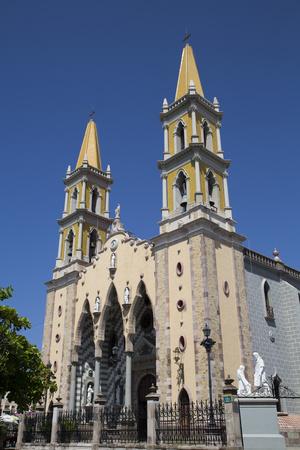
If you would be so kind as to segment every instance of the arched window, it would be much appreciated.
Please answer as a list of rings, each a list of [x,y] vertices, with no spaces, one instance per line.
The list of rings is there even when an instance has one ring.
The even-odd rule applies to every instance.
[[[97,212],[98,193],[97,189],[95,187],[92,191],[91,200],[91,211],[95,213]]]
[[[97,250],[97,246],[98,234],[96,230],[95,229],[90,233],[89,250],[89,259],[90,263],[92,259],[95,255],[96,257]]]
[[[219,206],[219,187],[217,183],[216,179],[214,175],[210,170],[207,174],[207,179],[208,199],[209,205],[213,208],[211,209],[218,208]]]
[[[271,305],[270,298],[270,286],[268,282],[266,281],[264,281],[263,286],[264,299],[266,312],[266,318],[269,319],[274,319],[274,314],[273,309]]]
[[[185,147],[185,141],[184,130],[184,126],[182,122],[180,122],[177,127],[176,132],[176,152],[178,152],[184,149]]]
[[[73,230],[70,230],[67,238],[66,253],[67,260],[70,262],[72,258],[73,254],[74,235],[74,234]]]
[[[74,212],[76,210],[77,206],[78,191],[77,188],[75,188],[72,195],[71,200],[71,212]]]
[[[187,179],[183,172],[181,171],[178,176],[177,178],[176,185],[176,209],[180,207],[183,212],[187,210]]]
[[[204,146],[207,147],[207,139],[209,131],[209,127],[206,121],[204,121],[203,126],[203,132]]]

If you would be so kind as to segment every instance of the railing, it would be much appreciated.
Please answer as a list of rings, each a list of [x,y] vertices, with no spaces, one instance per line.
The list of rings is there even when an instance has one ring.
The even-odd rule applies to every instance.
[[[93,435],[93,411],[89,409],[90,410],[68,411],[63,411],[59,414],[58,421],[58,442],[62,443],[79,442],[91,442]]]
[[[6,428],[5,439],[4,437],[3,447],[4,449],[15,448],[17,440],[18,429],[18,425],[9,423],[10,424],[5,424]]]
[[[222,401],[215,401],[210,409],[208,402],[199,402],[180,405],[175,403],[171,404],[159,404],[156,408],[156,434],[158,443],[167,443],[217,445],[226,445],[226,429],[224,411],[224,407]]]
[[[25,429],[24,434],[24,442],[29,443],[35,444],[42,443],[49,443],[51,438],[52,418],[52,413],[27,413],[24,418]]]
[[[131,408],[119,406],[113,406],[109,407],[106,407],[101,411],[100,416],[102,425],[101,428],[101,442],[105,443],[122,442],[138,442],[139,439],[137,425],[136,415],[133,409]]]

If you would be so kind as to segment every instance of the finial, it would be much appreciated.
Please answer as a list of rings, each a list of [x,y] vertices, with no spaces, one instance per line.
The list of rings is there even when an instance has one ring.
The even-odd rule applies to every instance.
[[[163,102],[163,106],[162,108],[163,112],[167,112],[168,110],[168,102],[166,98],[164,98]]]
[[[67,170],[66,174],[66,178],[68,178],[70,176],[71,172],[71,167],[69,164]]]
[[[196,93],[196,88],[195,84],[193,80],[190,80],[189,83],[189,94],[191,95],[195,95]]]
[[[218,111],[219,111],[220,105],[219,106],[219,102],[217,98],[218,97],[214,97],[213,103],[214,107],[215,110]]]
[[[281,262],[280,256],[279,258],[280,253],[275,247],[273,251],[274,261],[279,262]]]
[[[109,177],[110,179],[111,173],[111,169],[109,164],[108,163],[106,171],[107,175],[107,177]]]
[[[191,36],[191,33],[189,33],[186,31],[184,36],[183,41],[185,44],[188,44],[188,41]]]

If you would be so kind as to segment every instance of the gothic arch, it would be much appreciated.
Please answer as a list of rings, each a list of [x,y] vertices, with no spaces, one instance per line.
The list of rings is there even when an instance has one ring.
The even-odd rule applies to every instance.
[[[140,300],[141,299],[142,299],[144,295],[146,295],[150,302],[153,315],[153,323],[155,324],[154,308],[150,297],[147,292],[146,285],[143,280],[141,280],[138,285],[136,290],[136,294],[131,305],[130,310],[128,317],[128,335],[132,336],[133,335],[135,334],[136,330],[136,313],[135,315],[137,305]]]
[[[174,153],[177,153],[183,150],[187,147],[187,127],[183,119],[180,119],[177,124],[174,131]]]
[[[118,303],[119,303],[118,298],[118,296],[116,288],[113,282],[109,286],[106,297],[101,313],[97,336],[97,340],[99,344],[105,340],[105,331],[106,323],[112,303],[114,297],[116,298]]]
[[[207,201],[208,205],[209,205],[218,209],[220,208],[220,188],[219,184],[217,180],[217,176],[209,167],[206,172],[206,185]]]
[[[87,316],[89,314],[91,315],[90,309],[90,305],[88,299],[85,299],[83,305],[81,314],[79,318],[75,334],[75,341],[74,346],[76,350],[81,344],[82,338],[82,327]]]
[[[182,168],[177,172],[173,186],[173,198],[174,210],[175,210],[181,207],[184,212],[186,210],[190,195],[189,196],[190,186],[190,180],[188,175],[186,171]]]

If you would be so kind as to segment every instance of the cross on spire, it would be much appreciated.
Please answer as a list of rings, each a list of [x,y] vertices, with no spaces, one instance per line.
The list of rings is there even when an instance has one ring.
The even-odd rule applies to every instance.
[[[89,114],[89,119],[91,120],[95,114],[95,111],[91,111]]]
[[[186,30],[183,40],[184,43],[188,43],[189,38],[191,37],[191,33],[188,33]]]

